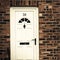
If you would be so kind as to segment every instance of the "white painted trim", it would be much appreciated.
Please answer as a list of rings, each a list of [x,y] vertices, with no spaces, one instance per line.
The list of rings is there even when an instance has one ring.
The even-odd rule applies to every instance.
[[[38,8],[36,7],[11,7],[10,10],[10,37],[11,35],[10,40],[10,47],[11,51],[10,49],[11,53],[11,60],[17,60],[16,57],[15,51],[16,52],[15,50],[16,46],[15,41],[16,43],[15,32],[15,28],[16,30],[15,26],[16,28],[15,24],[14,20],[15,22],[15,14],[14,16],[16,10],[17,11],[23,11],[21,12],[25,11],[29,11],[27,12],[32,11],[34,12],[34,18],[35,16],[34,21],[34,23],[32,24],[36,25],[36,28],[34,28],[34,31],[37,31],[33,34],[36,35],[32,38],[34,39],[35,36],[37,40],[37,44],[38,45],[34,46],[34,58],[31,60],[35,59],[33,60],[39,60],[39,25],[38,12]],[[21,59],[24,60],[26,59]],[[36,50],[35,51],[35,49],[36,49]],[[30,53],[31,53],[31,52],[30,51]],[[27,56],[28,56],[28,55],[27,54]],[[20,59],[19,58],[19,60],[20,60]]]

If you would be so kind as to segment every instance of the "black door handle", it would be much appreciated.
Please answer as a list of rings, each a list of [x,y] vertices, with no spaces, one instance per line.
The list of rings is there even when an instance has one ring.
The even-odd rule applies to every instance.
[[[36,44],[36,37],[35,39],[35,46]]]
[[[35,46],[36,44],[36,39],[37,38],[33,39]]]

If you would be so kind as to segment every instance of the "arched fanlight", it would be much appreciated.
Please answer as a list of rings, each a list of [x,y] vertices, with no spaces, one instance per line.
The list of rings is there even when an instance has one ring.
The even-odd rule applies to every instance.
[[[26,18],[23,18],[19,20],[19,23],[25,22],[30,23],[30,20]],[[23,26],[24,30],[26,27],[25,23]]]
[[[21,23],[25,21],[25,22],[30,23],[30,20],[26,18],[21,18],[23,19],[19,20],[19,23]]]

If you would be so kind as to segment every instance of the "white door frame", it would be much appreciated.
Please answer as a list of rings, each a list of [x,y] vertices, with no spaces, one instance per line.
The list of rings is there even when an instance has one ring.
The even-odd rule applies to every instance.
[[[19,52],[22,53],[20,50],[17,49],[19,49],[22,48],[23,46],[20,46],[18,45],[19,42],[21,42],[19,41],[19,37],[18,37],[20,35],[24,34],[20,32],[21,34],[18,33],[19,30],[18,31],[16,31],[17,27],[20,28],[20,30],[22,29],[22,31],[24,32],[24,29],[29,29],[29,27],[31,28],[33,26],[33,29],[34,31],[33,31],[34,37],[33,38],[31,38],[31,40],[33,40],[33,41],[30,46],[32,46],[33,45],[33,54],[34,55],[33,58],[31,57],[32,59],[29,60],[39,60],[39,21],[38,21],[39,19],[38,19],[38,8],[37,7],[12,7],[10,8],[10,35],[11,37],[10,37],[11,60],[26,60],[25,56],[23,59],[21,58],[21,59],[19,59],[19,57],[23,57],[18,54],[16,54],[19,53]],[[24,13],[24,12],[28,14],[29,13],[29,16],[27,16],[27,19],[29,16],[33,16],[33,19],[32,19],[33,20],[31,25],[24,26],[25,24],[23,23],[23,25],[21,24],[21,25],[18,25],[18,23],[16,23],[18,21],[16,20],[16,16],[19,16],[18,14],[19,12],[21,13],[22,12]],[[29,54],[31,54],[31,52],[29,51]],[[27,54],[27,57],[29,57],[29,55]],[[19,47],[16,48],[16,46],[19,46]],[[24,21],[26,17],[24,17]],[[30,39],[29,37],[29,34],[28,34],[28,37]],[[23,36],[20,39],[22,39],[23,38]],[[17,43],[17,40],[18,40],[18,43]],[[27,45],[24,45],[28,47]],[[17,50],[17,53],[16,53],[16,50]],[[33,42],[35,43],[33,44]],[[18,57],[18,55],[20,56]],[[15,13],[18,12],[18,13]],[[29,44],[29,43],[26,43]],[[34,14],[32,15],[32,14]],[[16,33],[17,32],[17,34]],[[18,36],[17,35],[18,34]],[[16,40],[16,39],[18,39]],[[24,48],[23,49],[24,50]],[[17,14],[17,15],[16,14]],[[24,14],[25,15],[25,14]],[[30,14],[31,14],[31,15]],[[20,16],[21,16],[21,15]],[[18,19],[18,18],[17,18]],[[21,22],[21,21],[20,21]],[[27,23],[26,24],[27,24]],[[32,24],[33,24],[33,25]],[[27,30],[26,30],[27,31]],[[30,30],[31,31],[31,30]],[[29,33],[29,32],[28,32]],[[16,38],[17,37],[17,38]],[[16,44],[17,43],[17,44]],[[25,47],[26,48],[26,47]],[[28,58],[27,59],[28,59]]]

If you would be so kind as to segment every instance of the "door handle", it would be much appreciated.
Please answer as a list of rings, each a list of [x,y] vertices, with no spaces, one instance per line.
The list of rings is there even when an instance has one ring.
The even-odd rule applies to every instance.
[[[35,46],[36,44],[36,39],[37,38],[33,39]]]

